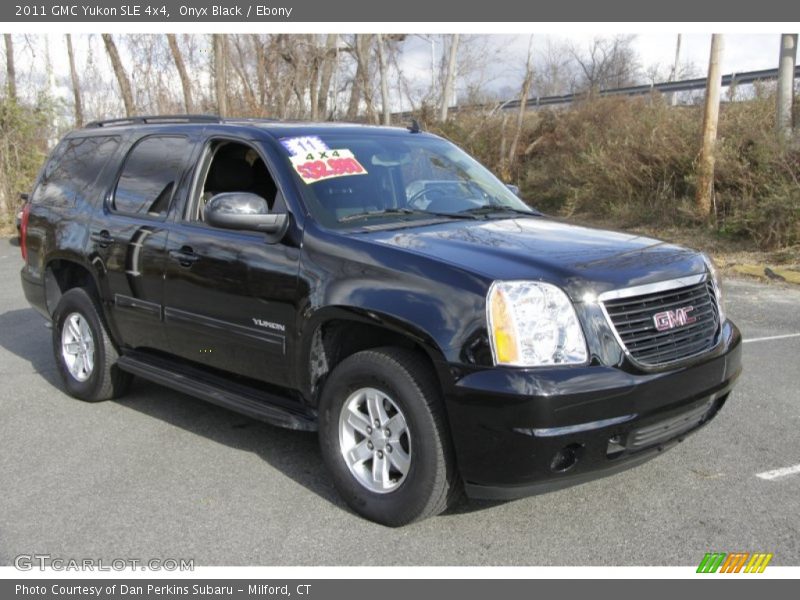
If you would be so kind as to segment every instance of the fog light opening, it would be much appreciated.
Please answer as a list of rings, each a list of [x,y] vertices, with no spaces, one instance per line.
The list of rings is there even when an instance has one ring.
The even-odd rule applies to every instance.
[[[615,435],[608,440],[607,453],[607,457],[611,459],[615,458],[621,455],[626,449],[621,435]]]
[[[568,471],[578,462],[583,446],[584,445],[575,443],[567,446],[556,452],[551,462],[550,467],[552,471],[562,473]]]

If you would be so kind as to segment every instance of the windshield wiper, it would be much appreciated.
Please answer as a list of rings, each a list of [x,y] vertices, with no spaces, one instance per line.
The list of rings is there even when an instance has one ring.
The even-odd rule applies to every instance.
[[[377,217],[400,215],[413,215],[430,216],[442,218],[469,219],[476,219],[477,217],[470,214],[460,213],[444,213],[427,211],[419,209],[399,208],[389,208],[389,209],[370,211],[366,211],[344,216],[338,220],[339,224],[352,221]]]
[[[478,207],[471,208],[460,212],[459,214],[465,214],[475,216],[490,215],[495,213],[514,214],[526,216],[540,217],[543,214],[532,209],[529,210],[519,209],[502,205],[485,205]]]

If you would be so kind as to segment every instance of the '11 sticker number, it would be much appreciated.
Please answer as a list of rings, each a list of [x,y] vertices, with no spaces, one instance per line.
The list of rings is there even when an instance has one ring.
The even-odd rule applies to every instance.
[[[305,183],[312,183],[326,179],[345,176],[367,174],[366,170],[358,161],[350,150],[343,149],[312,152],[291,157],[291,161],[296,171]]]

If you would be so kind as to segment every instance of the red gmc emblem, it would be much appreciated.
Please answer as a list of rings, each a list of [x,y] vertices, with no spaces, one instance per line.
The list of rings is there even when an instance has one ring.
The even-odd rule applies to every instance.
[[[686,307],[678,308],[674,310],[670,310],[658,313],[653,316],[653,320],[656,328],[659,332],[672,329],[696,322],[696,318],[688,314],[695,309],[692,305]]]

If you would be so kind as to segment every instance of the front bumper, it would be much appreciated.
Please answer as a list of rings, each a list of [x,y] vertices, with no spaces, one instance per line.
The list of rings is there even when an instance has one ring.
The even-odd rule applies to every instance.
[[[469,497],[489,499],[511,499],[567,487],[630,468],[658,455],[710,421],[724,404],[741,370],[741,335],[732,322],[725,322],[717,348],[688,365],[668,371],[645,373],[628,364],[613,367],[597,366],[542,369],[519,369],[497,368],[475,372],[460,379],[446,395],[446,403],[460,472]]]

